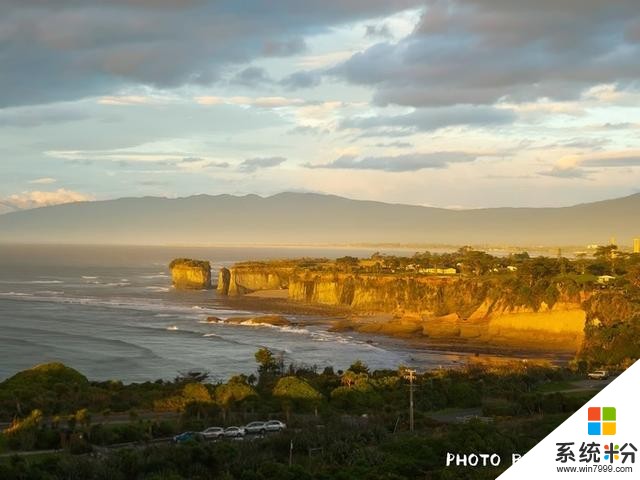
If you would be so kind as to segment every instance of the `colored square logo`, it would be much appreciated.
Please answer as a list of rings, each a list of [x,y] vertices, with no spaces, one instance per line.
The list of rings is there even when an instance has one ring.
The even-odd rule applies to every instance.
[[[599,422],[589,422],[588,425],[588,434],[591,435],[601,435],[601,423]]]
[[[616,407],[588,407],[588,435],[616,435],[617,419]]]

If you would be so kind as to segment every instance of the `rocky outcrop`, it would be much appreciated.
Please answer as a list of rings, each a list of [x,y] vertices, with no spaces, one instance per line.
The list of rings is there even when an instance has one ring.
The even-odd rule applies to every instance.
[[[264,325],[279,326],[288,326],[292,324],[288,319],[283,316],[279,315],[261,315],[263,316],[251,317],[231,317],[225,320],[225,323],[240,324]]]
[[[219,294],[232,296],[241,295],[262,290],[280,290],[287,289],[289,285],[289,278],[293,270],[292,268],[285,268],[267,269],[249,266],[246,267],[238,266],[231,269],[222,268],[219,273],[217,290]]]
[[[560,285],[552,285],[540,294],[520,293],[524,289],[495,280],[466,277],[436,277],[409,275],[356,275],[345,273],[314,272],[309,270],[268,271],[233,268],[230,272],[229,295],[263,289],[288,288],[288,299],[298,302],[348,307],[353,313],[352,318],[337,322],[333,329],[338,330],[356,330],[360,332],[437,340],[451,340],[530,349],[577,351],[583,343],[586,318],[583,303],[590,294],[577,290],[565,289]],[[369,315],[373,312],[382,313],[387,315]]]
[[[211,271],[210,262],[183,258],[179,258],[172,261],[169,265],[172,277],[172,281],[175,288],[182,289],[207,289],[211,288]]]

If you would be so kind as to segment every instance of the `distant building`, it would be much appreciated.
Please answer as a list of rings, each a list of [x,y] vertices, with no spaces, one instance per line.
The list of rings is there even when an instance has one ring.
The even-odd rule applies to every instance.
[[[457,270],[454,268],[422,268],[418,271],[421,273],[433,274],[448,275],[453,275],[457,274]]]
[[[517,271],[518,269],[518,267],[516,266],[510,265],[506,267],[508,271],[513,272]]]
[[[633,243],[633,253],[640,253],[640,238],[634,238]]]
[[[602,284],[607,284],[611,282],[613,280],[615,280],[615,277],[610,275],[602,275],[597,277],[597,283]]]

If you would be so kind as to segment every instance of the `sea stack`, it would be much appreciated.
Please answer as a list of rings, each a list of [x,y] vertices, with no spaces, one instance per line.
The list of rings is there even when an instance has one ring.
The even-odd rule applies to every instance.
[[[211,267],[209,262],[205,261],[183,258],[173,259],[169,266],[171,271],[173,285],[176,289],[211,289]]]

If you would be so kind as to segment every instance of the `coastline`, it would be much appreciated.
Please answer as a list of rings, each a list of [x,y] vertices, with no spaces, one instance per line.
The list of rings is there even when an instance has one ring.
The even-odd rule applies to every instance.
[[[399,320],[389,313],[377,312],[354,312],[352,308],[317,304],[304,303],[290,300],[281,293],[287,290],[265,290],[248,294],[229,297],[219,297],[225,307],[250,311],[270,313],[278,313],[284,315],[301,315],[319,317],[313,323],[326,325],[328,331],[339,332],[352,332],[366,339],[372,343],[399,343],[413,349],[438,352],[472,358],[476,361],[505,362],[516,360],[543,361],[558,365],[567,365],[574,357],[576,352],[562,351],[551,348],[530,348],[478,342],[468,339],[452,337],[431,338],[405,330],[398,330],[366,327],[386,325],[390,320]]]

